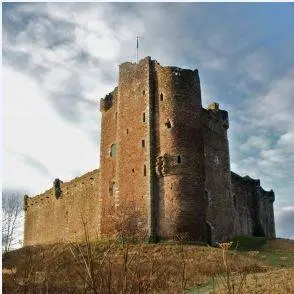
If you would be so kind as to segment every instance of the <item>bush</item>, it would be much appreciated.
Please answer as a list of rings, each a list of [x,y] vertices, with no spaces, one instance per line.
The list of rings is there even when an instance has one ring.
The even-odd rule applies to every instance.
[[[261,237],[243,236],[236,236],[232,239],[233,243],[231,249],[240,250],[240,251],[255,250],[262,248],[267,242],[267,238],[265,237]]]

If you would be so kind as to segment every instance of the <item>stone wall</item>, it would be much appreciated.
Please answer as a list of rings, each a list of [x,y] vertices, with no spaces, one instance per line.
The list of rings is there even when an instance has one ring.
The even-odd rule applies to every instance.
[[[150,158],[149,117],[149,98],[150,88],[149,84],[150,58],[145,58],[137,64],[127,62],[120,65],[119,78],[119,82],[116,97],[111,107],[107,109],[102,109],[101,172],[101,193],[102,201],[101,234],[107,236],[114,235],[122,224],[119,223],[129,217],[136,218],[144,235],[149,228],[150,190]],[[107,153],[112,144],[116,144],[116,155],[111,157]],[[111,189],[110,187],[111,183],[115,183],[115,191],[110,193]]]
[[[235,220],[235,235],[245,235],[275,237],[275,229],[273,208],[274,194],[272,191],[264,191],[260,185],[260,180],[253,179],[248,176],[242,177],[232,172],[231,175],[233,201],[236,215]]]
[[[260,211],[259,209],[260,220],[261,224],[264,229],[265,234],[267,237],[274,238],[276,237],[275,230],[275,221],[274,214],[273,203],[275,199],[275,196],[273,191],[266,191],[261,188],[260,189],[260,206],[259,204]]]
[[[198,71],[180,69],[175,67],[163,67],[154,60],[153,74],[155,89],[156,143],[156,166],[158,193],[155,197],[157,198],[157,225],[157,232],[160,237],[170,239],[179,236],[184,236],[192,240],[206,240],[205,217],[204,180],[204,154],[203,137],[201,125],[201,95]]]
[[[205,188],[207,200],[207,225],[211,241],[216,240],[220,241],[229,239],[232,237],[234,230],[234,219],[233,200],[230,192],[231,188],[231,175],[230,168],[229,145],[227,135],[227,130],[229,126],[228,118],[228,114],[225,110],[220,110],[218,103],[212,103],[207,109],[203,109],[203,126],[204,138],[205,160]]]
[[[101,195],[101,211],[99,232],[101,236],[114,234],[114,227],[112,227],[113,222],[111,219],[116,209],[119,204],[118,185],[116,174],[118,159],[117,155],[118,151],[117,133],[118,117],[117,110],[118,106],[118,87],[113,92],[109,94],[103,99],[101,99],[100,106],[100,110],[102,114],[101,125],[100,152],[100,180],[99,195]]]
[[[68,182],[61,184],[62,195],[56,200],[53,188],[41,194],[27,200],[25,216],[24,241],[24,245],[48,244],[61,242],[82,240],[85,236],[84,231],[85,226],[88,231],[90,238],[94,239],[98,238],[98,224],[99,220],[100,206],[98,194],[99,180],[99,170],[95,170]]]

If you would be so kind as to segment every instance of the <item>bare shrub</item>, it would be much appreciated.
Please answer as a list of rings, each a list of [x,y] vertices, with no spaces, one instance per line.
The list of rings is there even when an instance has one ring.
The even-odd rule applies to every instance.
[[[6,190],[2,192],[2,251],[7,252],[16,247],[19,246],[22,238],[22,234],[18,231],[22,225],[22,192],[16,191]]]

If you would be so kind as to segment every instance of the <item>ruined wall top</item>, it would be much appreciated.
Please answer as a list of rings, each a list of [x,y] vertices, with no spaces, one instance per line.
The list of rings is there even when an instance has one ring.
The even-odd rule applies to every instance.
[[[219,104],[220,103],[214,102],[210,104],[205,108],[207,109],[203,108],[204,119],[204,123],[210,128],[220,132],[229,128],[229,123],[228,112],[224,110],[220,109]]]
[[[64,182],[61,181],[61,197],[68,194],[68,191],[73,188],[86,185],[91,184],[92,181],[99,181],[99,169],[95,169],[95,170],[88,172],[85,174],[81,176],[75,178],[70,181],[62,183]],[[52,187],[44,192],[33,197],[28,197],[26,194],[26,204],[23,210],[27,210],[28,207],[31,206],[38,204],[39,205],[43,203],[45,204],[44,200],[51,199],[55,199],[54,192],[54,187]]]
[[[231,179],[234,181],[247,186],[250,187],[259,189],[261,198],[262,197],[267,198],[272,202],[274,202],[275,198],[275,194],[274,194],[273,190],[267,191],[262,188],[260,184],[260,180],[258,179],[254,179],[247,175],[243,177],[231,171]]]
[[[116,101],[117,95],[118,87],[115,87],[113,91],[109,93],[103,98],[100,99],[100,110],[101,112],[106,111],[112,107]]]

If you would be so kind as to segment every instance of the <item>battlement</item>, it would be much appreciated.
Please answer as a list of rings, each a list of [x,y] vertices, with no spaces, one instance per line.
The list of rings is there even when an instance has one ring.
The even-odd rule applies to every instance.
[[[259,191],[260,193],[255,194],[258,195],[261,197],[266,198],[273,202],[274,202],[275,198],[275,194],[274,194],[273,190],[267,191],[263,189],[260,183],[260,180],[258,179],[254,179],[247,175],[243,177],[231,171],[231,175],[232,181],[235,181],[240,183],[249,187],[249,186],[255,189],[258,189],[255,191]]]
[[[95,181],[99,180],[99,169],[95,169],[95,170],[89,172],[81,176],[75,178],[70,181],[62,183],[61,182],[62,197],[70,194],[70,189],[74,188],[88,184],[90,184],[90,185]],[[44,192],[35,196],[27,198],[27,206],[33,206],[37,204],[42,204],[44,200],[45,201],[52,200],[50,199],[55,199],[54,194],[54,188],[50,188]]]
[[[118,87],[115,87],[113,91],[109,93],[103,98],[100,99],[100,110],[101,112],[105,112],[111,108],[116,102],[117,96]]]
[[[75,240],[83,237],[83,220],[89,223],[89,228],[92,237],[97,236],[97,224],[99,211],[99,199],[98,195],[100,179],[99,173],[99,169],[96,169],[72,180],[61,184],[61,195],[57,199],[54,194],[54,188],[49,189],[43,193],[31,198],[27,198],[25,210],[25,245],[44,244],[54,243],[67,240]],[[46,234],[41,233],[46,227]],[[93,226],[90,225],[92,222]]]
[[[246,176],[242,176],[237,174],[232,171],[231,170],[231,175],[232,179],[238,181],[242,183],[247,184],[254,186],[260,186],[260,180],[258,179],[254,179],[247,175]]]
[[[261,192],[261,196],[267,199],[269,199],[270,202],[274,202],[275,200],[275,194],[273,190],[268,191],[264,190],[261,186],[260,188]]]
[[[209,104],[206,109],[209,110],[215,111],[215,112],[219,110],[219,103],[214,102],[210,104]]]
[[[129,70],[133,70],[145,64],[150,62],[151,61],[151,57],[150,56],[146,56],[148,57],[143,58],[137,62],[125,62],[120,64],[119,67],[120,70],[124,70],[128,71]]]
[[[203,108],[203,111],[204,119],[208,127],[216,131],[226,131],[229,127],[229,123],[228,112],[219,108],[219,104],[215,102],[210,104],[209,104],[207,108]]]

